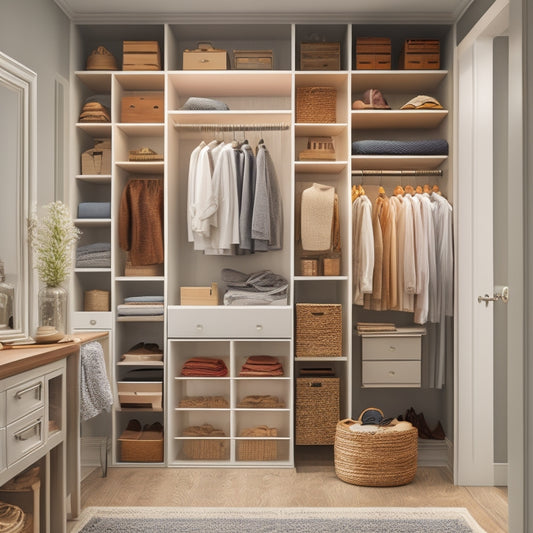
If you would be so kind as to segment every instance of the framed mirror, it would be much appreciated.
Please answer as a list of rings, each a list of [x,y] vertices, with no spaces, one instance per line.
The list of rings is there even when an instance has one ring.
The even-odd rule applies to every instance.
[[[29,336],[35,310],[34,299],[34,276],[27,236],[27,220],[35,200],[36,176],[36,74],[32,71],[8,56],[0,52],[0,204],[0,260],[4,263],[5,283],[13,288],[12,303],[4,296],[3,301],[9,309],[7,320],[0,320],[0,342]],[[0,286],[0,297],[7,291]]]

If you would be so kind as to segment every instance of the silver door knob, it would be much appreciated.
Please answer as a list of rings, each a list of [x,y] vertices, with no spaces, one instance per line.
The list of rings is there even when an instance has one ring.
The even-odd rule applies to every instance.
[[[500,301],[504,303],[508,303],[509,297],[509,288],[506,286],[496,286],[495,291],[493,297],[486,294],[483,296],[478,296],[478,303],[484,302],[487,307],[489,302],[496,301]]]

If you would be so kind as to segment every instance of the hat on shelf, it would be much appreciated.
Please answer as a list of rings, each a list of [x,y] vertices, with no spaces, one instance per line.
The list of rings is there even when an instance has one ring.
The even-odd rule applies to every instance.
[[[383,95],[379,89],[367,89],[363,94],[362,100],[355,100],[352,105],[353,110],[370,109],[391,109]]]
[[[117,64],[114,56],[103,46],[99,46],[91,52],[87,59],[86,70],[117,70]]]
[[[336,160],[335,153],[332,137],[308,137],[307,149],[299,153],[299,160]]]
[[[111,122],[110,109],[110,95],[93,95],[86,100],[82,108],[79,119],[79,122]]]
[[[157,154],[155,151],[148,147],[142,147],[136,150],[129,150],[129,161],[162,161],[165,157],[161,154]]]
[[[438,100],[430,96],[424,95],[418,95],[410,100],[399,109],[443,109],[443,107],[438,101]]]

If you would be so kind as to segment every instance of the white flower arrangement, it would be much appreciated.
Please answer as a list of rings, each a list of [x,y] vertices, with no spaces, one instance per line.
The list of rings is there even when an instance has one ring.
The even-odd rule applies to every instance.
[[[66,280],[71,273],[73,260],[74,246],[79,238],[80,232],[73,222],[68,209],[61,201],[55,201],[45,206],[46,214],[39,219],[35,212],[28,220],[28,230],[29,240],[35,259],[35,267],[41,280],[46,286],[53,287],[58,286]]]

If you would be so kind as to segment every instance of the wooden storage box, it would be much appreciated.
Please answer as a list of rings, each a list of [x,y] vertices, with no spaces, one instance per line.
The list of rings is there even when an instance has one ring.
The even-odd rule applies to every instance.
[[[218,290],[217,283],[212,283],[211,287],[181,287],[180,289],[181,305],[218,305]]]
[[[117,383],[119,401],[122,407],[138,407],[156,409],[162,409],[162,397],[163,389],[162,382],[147,382],[123,381]]]
[[[160,93],[150,93],[134,96],[123,96],[121,103],[121,122],[126,123],[164,123],[164,96],[162,92]]]
[[[183,53],[183,70],[226,70],[228,67],[228,58],[227,51],[222,49],[215,49],[210,42],[200,42],[197,49],[192,50],[186,49]]]
[[[296,346],[295,351],[296,357],[342,357],[342,304],[321,304],[301,303],[296,305]]]
[[[302,42],[300,45],[300,70],[304,71],[315,70],[341,70],[340,59],[340,42]]]
[[[381,70],[391,69],[391,42],[390,38],[374,37],[360,37],[356,39],[356,69]]]
[[[161,70],[161,61],[160,50],[158,41],[123,41],[123,70]]]
[[[229,441],[227,440],[214,438],[200,438],[198,439],[188,439],[183,441],[182,452],[184,458],[192,460],[224,460],[229,459]]]
[[[340,415],[340,379],[335,377],[301,377],[296,379],[295,445],[333,445],[335,440],[335,431]]]
[[[275,440],[268,440],[260,438],[252,438],[254,439],[239,440],[237,444],[237,461],[275,461],[278,457],[278,442]]]
[[[24,526],[20,533],[40,533],[40,471],[39,467],[34,467],[17,476],[6,484],[0,490],[0,502],[4,502],[19,507],[24,513]]]
[[[110,292],[105,290],[96,290],[91,290],[85,291],[84,296],[84,311],[93,311],[97,312],[100,311],[105,312],[110,311]]]
[[[164,441],[163,437],[156,439],[143,439],[142,436],[138,439],[127,439],[119,438],[120,448],[120,462],[163,462],[164,458]]]
[[[318,259],[301,259],[301,276],[318,276]]]
[[[340,276],[340,258],[323,258],[323,276]]]
[[[94,147],[86,151],[81,154],[81,175],[111,175],[111,139],[103,139],[105,140],[96,141]]]
[[[164,264],[143,265],[137,266],[133,266],[130,261],[126,261],[125,268],[125,276],[151,277],[152,276],[164,276]]]
[[[406,40],[403,45],[400,53],[399,64],[399,69],[428,70],[440,68],[440,43],[438,40],[416,39]]]
[[[298,87],[296,90],[296,122],[301,123],[336,123],[336,87]]]
[[[273,54],[272,50],[233,50],[234,68],[238,70],[271,70],[273,67]]]

